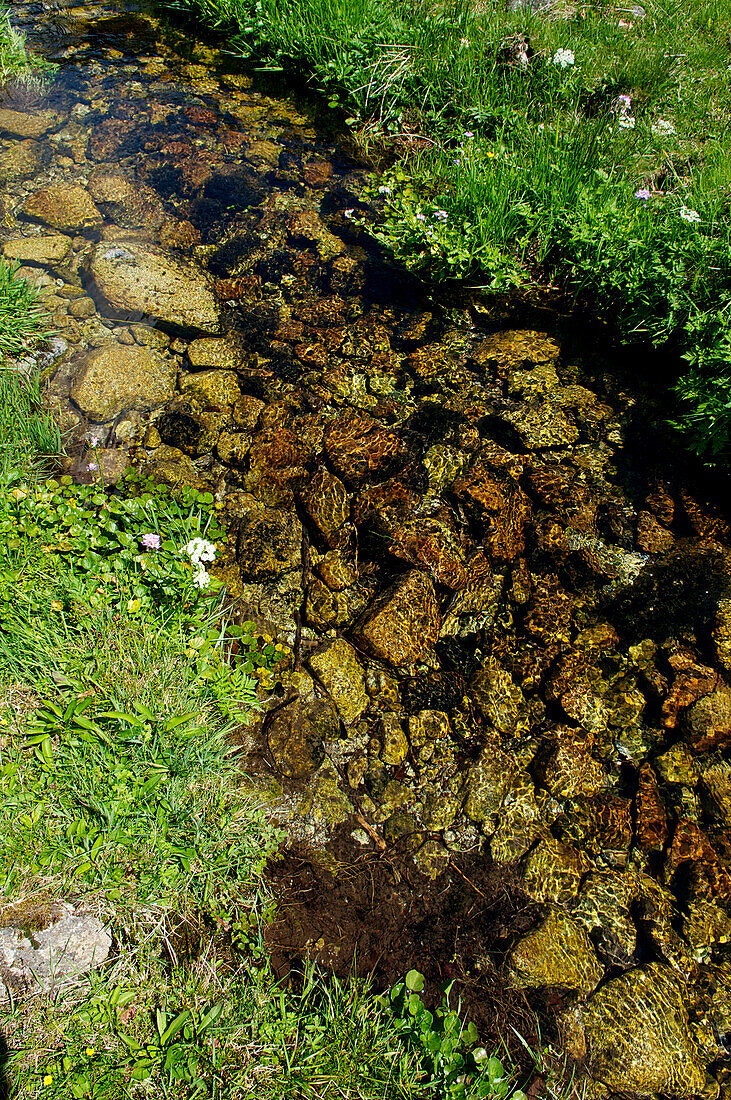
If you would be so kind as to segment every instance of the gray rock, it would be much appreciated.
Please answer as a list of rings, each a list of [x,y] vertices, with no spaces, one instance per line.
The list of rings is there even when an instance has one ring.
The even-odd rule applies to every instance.
[[[85,356],[81,362],[71,394],[72,399],[93,422],[101,423],[129,410],[149,411],[166,403],[173,395],[176,370],[172,362],[147,349],[114,344],[96,349]]]
[[[71,244],[71,238],[61,234],[14,238],[7,241],[3,248],[3,253],[7,259],[43,266],[51,266],[62,262],[70,250]]]
[[[110,951],[112,940],[108,930],[99,918],[87,913],[77,912],[71,904],[63,903],[57,907],[55,919],[45,928],[39,931],[11,926],[0,929],[0,979],[4,987],[4,995],[0,991],[0,1002],[6,1003],[13,997],[35,992],[46,992],[61,987],[81,975],[99,967],[106,959]]]
[[[204,272],[187,262],[170,256],[161,249],[146,242],[122,239],[115,242],[105,242],[97,246],[92,255],[90,269],[99,295],[115,314],[127,319],[145,315],[186,330],[216,333],[220,328],[220,315],[211,280]]]
[[[43,110],[32,112],[24,112],[8,109],[0,109],[0,132],[19,138],[38,138],[59,125],[61,120],[56,112],[51,110]]]

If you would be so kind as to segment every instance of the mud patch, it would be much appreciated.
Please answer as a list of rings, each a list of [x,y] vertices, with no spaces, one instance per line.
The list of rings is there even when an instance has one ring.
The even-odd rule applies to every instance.
[[[425,1001],[431,1005],[440,1001],[444,985],[454,981],[454,1004],[459,996],[466,1016],[475,1022],[484,1046],[508,1047],[511,1057],[525,1072],[530,1068],[526,1053],[512,1027],[533,1047],[553,1032],[551,1014],[544,1009],[540,1017],[524,992],[509,987],[500,968],[512,946],[539,923],[544,908],[528,899],[513,868],[491,864],[483,855],[454,855],[446,871],[434,883],[416,871],[403,842],[382,852],[364,851],[350,836],[354,821],[342,824],[325,851],[314,852],[303,846],[288,848],[268,867],[267,880],[277,899],[277,917],[265,935],[276,971],[284,979],[303,957],[313,959],[341,978],[353,973],[371,977],[378,991],[392,987],[411,967],[420,970],[426,977]]]

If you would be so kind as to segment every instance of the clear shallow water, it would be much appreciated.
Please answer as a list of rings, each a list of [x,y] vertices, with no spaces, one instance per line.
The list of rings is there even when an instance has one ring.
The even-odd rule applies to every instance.
[[[359,869],[341,878],[298,856],[279,878],[293,896],[275,933],[287,954],[321,941],[320,958],[344,972],[356,957],[386,982],[416,964],[435,981],[459,976],[487,1038],[496,1024],[496,992],[519,984],[541,1009],[574,1008],[596,1050],[623,1050],[613,1087],[634,1091],[630,1053],[640,1045],[661,1091],[683,1093],[683,1066],[706,1066],[724,1057],[688,1030],[706,1012],[720,1042],[731,1029],[731,973],[725,941],[731,897],[728,824],[731,819],[729,653],[717,606],[728,585],[729,522],[673,455],[648,405],[571,318],[432,296],[389,264],[343,213],[358,208],[366,173],[334,139],[312,105],[255,84],[219,46],[162,23],[144,3],[14,4],[13,19],[59,68],[47,86],[16,84],[4,93],[0,107],[21,114],[4,120],[0,151],[2,236],[26,257],[25,274],[39,286],[59,334],[50,396],[78,453],[90,433],[102,438],[108,481],[132,460],[161,479],[184,477],[216,493],[237,548],[227,579],[246,616],[297,649],[301,668],[283,670],[266,721],[244,748],[291,835]],[[196,272],[215,301],[225,346],[201,345],[195,326],[114,302],[100,290],[97,247],[115,256],[144,255]],[[151,412],[143,398],[96,420],[72,393],[91,353],[107,348],[118,370],[138,348],[151,349],[172,390]],[[607,996],[591,1000],[598,967]],[[49,187],[57,189],[46,204],[31,205]]]

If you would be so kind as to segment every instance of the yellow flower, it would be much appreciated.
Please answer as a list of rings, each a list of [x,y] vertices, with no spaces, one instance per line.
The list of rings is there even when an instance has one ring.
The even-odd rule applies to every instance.
[[[135,597],[134,599],[130,599],[127,603],[127,608],[128,612],[133,613],[137,612],[141,606],[141,601]]]
[[[88,1047],[87,1047],[85,1051],[86,1056],[90,1059],[94,1057],[95,1053],[96,1053],[94,1048]]]
[[[61,611],[63,606],[61,601],[57,600],[53,600],[51,603],[51,609],[55,611]]]
[[[43,1084],[45,1085],[49,1085],[53,1083],[53,1078],[51,1074],[46,1074],[43,1078]]]
[[[490,150],[489,149],[486,153],[487,157],[491,159],[495,157],[495,155],[494,151]]]

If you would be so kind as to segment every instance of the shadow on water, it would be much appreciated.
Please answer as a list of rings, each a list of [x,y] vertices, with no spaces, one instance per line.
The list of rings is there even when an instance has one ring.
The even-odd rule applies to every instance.
[[[0,1100],[11,1100],[11,1091],[7,1073],[10,1057],[10,1053],[7,1042],[3,1034],[0,1031]]]

